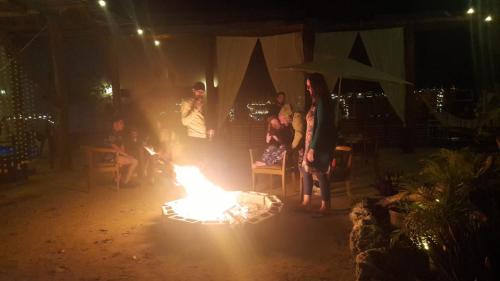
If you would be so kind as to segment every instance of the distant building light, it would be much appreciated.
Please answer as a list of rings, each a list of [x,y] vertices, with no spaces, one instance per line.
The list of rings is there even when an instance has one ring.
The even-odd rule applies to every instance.
[[[159,45],[160,47],[160,43],[161,44],[159,40],[154,40],[154,45],[158,47]]]
[[[144,32],[143,29],[139,28],[137,30],[137,34],[139,35],[143,35]]]
[[[467,11],[466,13],[470,15],[474,14],[475,12],[475,11],[473,7],[470,7]]]
[[[493,21],[493,17],[490,15],[488,15],[484,20],[485,22],[489,22]]]
[[[113,90],[112,85],[109,85],[109,84],[105,86],[104,90],[104,94],[107,96],[111,96],[113,94]]]

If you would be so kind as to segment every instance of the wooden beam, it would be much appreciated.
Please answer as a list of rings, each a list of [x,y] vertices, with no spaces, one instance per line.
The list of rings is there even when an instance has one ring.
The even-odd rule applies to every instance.
[[[408,15],[407,16],[401,15],[395,15],[382,17],[369,21],[363,21],[347,23],[331,23],[318,21],[316,24],[316,32],[350,31],[365,30],[388,28],[402,26],[410,26],[410,24],[415,31],[424,31],[448,29],[466,25],[471,20],[464,15],[436,16]]]
[[[0,11],[0,18],[3,18],[8,17],[6,18],[13,17],[24,17],[28,16],[37,15],[39,14],[39,12],[32,10],[24,12],[16,11]]]

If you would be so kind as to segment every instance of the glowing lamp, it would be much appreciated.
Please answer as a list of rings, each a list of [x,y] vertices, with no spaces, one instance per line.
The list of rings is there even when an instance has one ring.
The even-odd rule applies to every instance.
[[[470,7],[467,11],[466,13],[470,15],[474,14],[475,12],[474,8]]]
[[[159,40],[154,40],[154,45],[158,47],[159,45],[160,47],[160,43],[161,44]]]
[[[105,6],[106,8],[106,3],[107,5],[106,1],[102,0],[99,0],[98,2],[99,6],[104,8]]]
[[[493,21],[493,17],[490,15],[488,15],[484,20],[485,22],[489,22]]]
[[[139,35],[143,35],[144,32],[143,29],[139,28],[137,30],[137,34]]]

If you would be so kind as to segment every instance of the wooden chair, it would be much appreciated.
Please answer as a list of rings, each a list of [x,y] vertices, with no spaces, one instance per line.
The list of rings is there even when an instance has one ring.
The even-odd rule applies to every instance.
[[[287,169],[286,162],[287,158],[287,154],[285,151],[282,161],[281,165],[271,165],[259,166],[255,167],[253,166],[254,162],[254,157],[253,152],[255,152],[251,149],[249,150],[250,156],[252,176],[252,187],[255,192],[255,188],[256,176],[258,174],[265,174],[270,175],[271,188],[273,184],[272,177],[273,175],[277,175],[281,176],[281,187],[284,200],[287,194],[286,185],[286,175]]]
[[[93,183],[95,173],[99,172],[101,173],[112,172],[115,177],[116,189],[118,191],[120,187],[120,180],[121,176],[120,171],[120,167],[116,160],[118,158],[119,152],[116,151],[110,148],[95,147],[89,146],[82,146],[83,151],[84,149],[86,159],[87,179],[87,186],[89,191]],[[97,156],[103,157],[106,154],[114,154],[115,162],[102,162]]]
[[[344,182],[346,189],[346,193],[350,201],[352,201],[351,182],[352,160],[352,148],[348,146],[336,146],[334,153],[334,157],[332,161],[331,166],[330,172],[328,175],[330,183],[335,182]],[[303,177],[301,172],[300,177],[300,184],[299,182],[301,201],[303,198]]]

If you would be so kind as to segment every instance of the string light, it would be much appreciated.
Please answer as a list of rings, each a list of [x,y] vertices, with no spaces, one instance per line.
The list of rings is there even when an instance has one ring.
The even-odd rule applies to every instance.
[[[442,112],[444,107],[444,89],[440,88],[442,89],[437,90],[436,99],[436,111],[438,112]]]
[[[490,15],[488,15],[484,20],[485,22],[489,22],[493,21],[493,17]]]
[[[144,32],[143,29],[139,28],[137,30],[137,34],[139,35],[143,35]]]
[[[111,96],[113,93],[113,88],[111,84],[106,84],[104,87],[104,93],[102,93],[106,96]]]
[[[0,95],[6,95],[7,94],[6,91],[7,90],[1,89],[0,90]]]
[[[467,11],[466,13],[469,15],[471,15],[475,13],[475,11],[473,7],[470,7]]]
[[[154,45],[157,47],[161,45],[159,44],[161,44],[159,40],[154,40]]]
[[[259,121],[264,120],[264,119],[269,113],[269,105],[270,107],[271,103],[269,100],[263,103],[261,102],[256,102],[250,103],[246,106],[249,111],[249,117],[257,121]]]
[[[99,6],[104,8],[105,6],[106,8],[106,3],[107,5],[106,1],[102,0],[99,0],[98,2]]]

